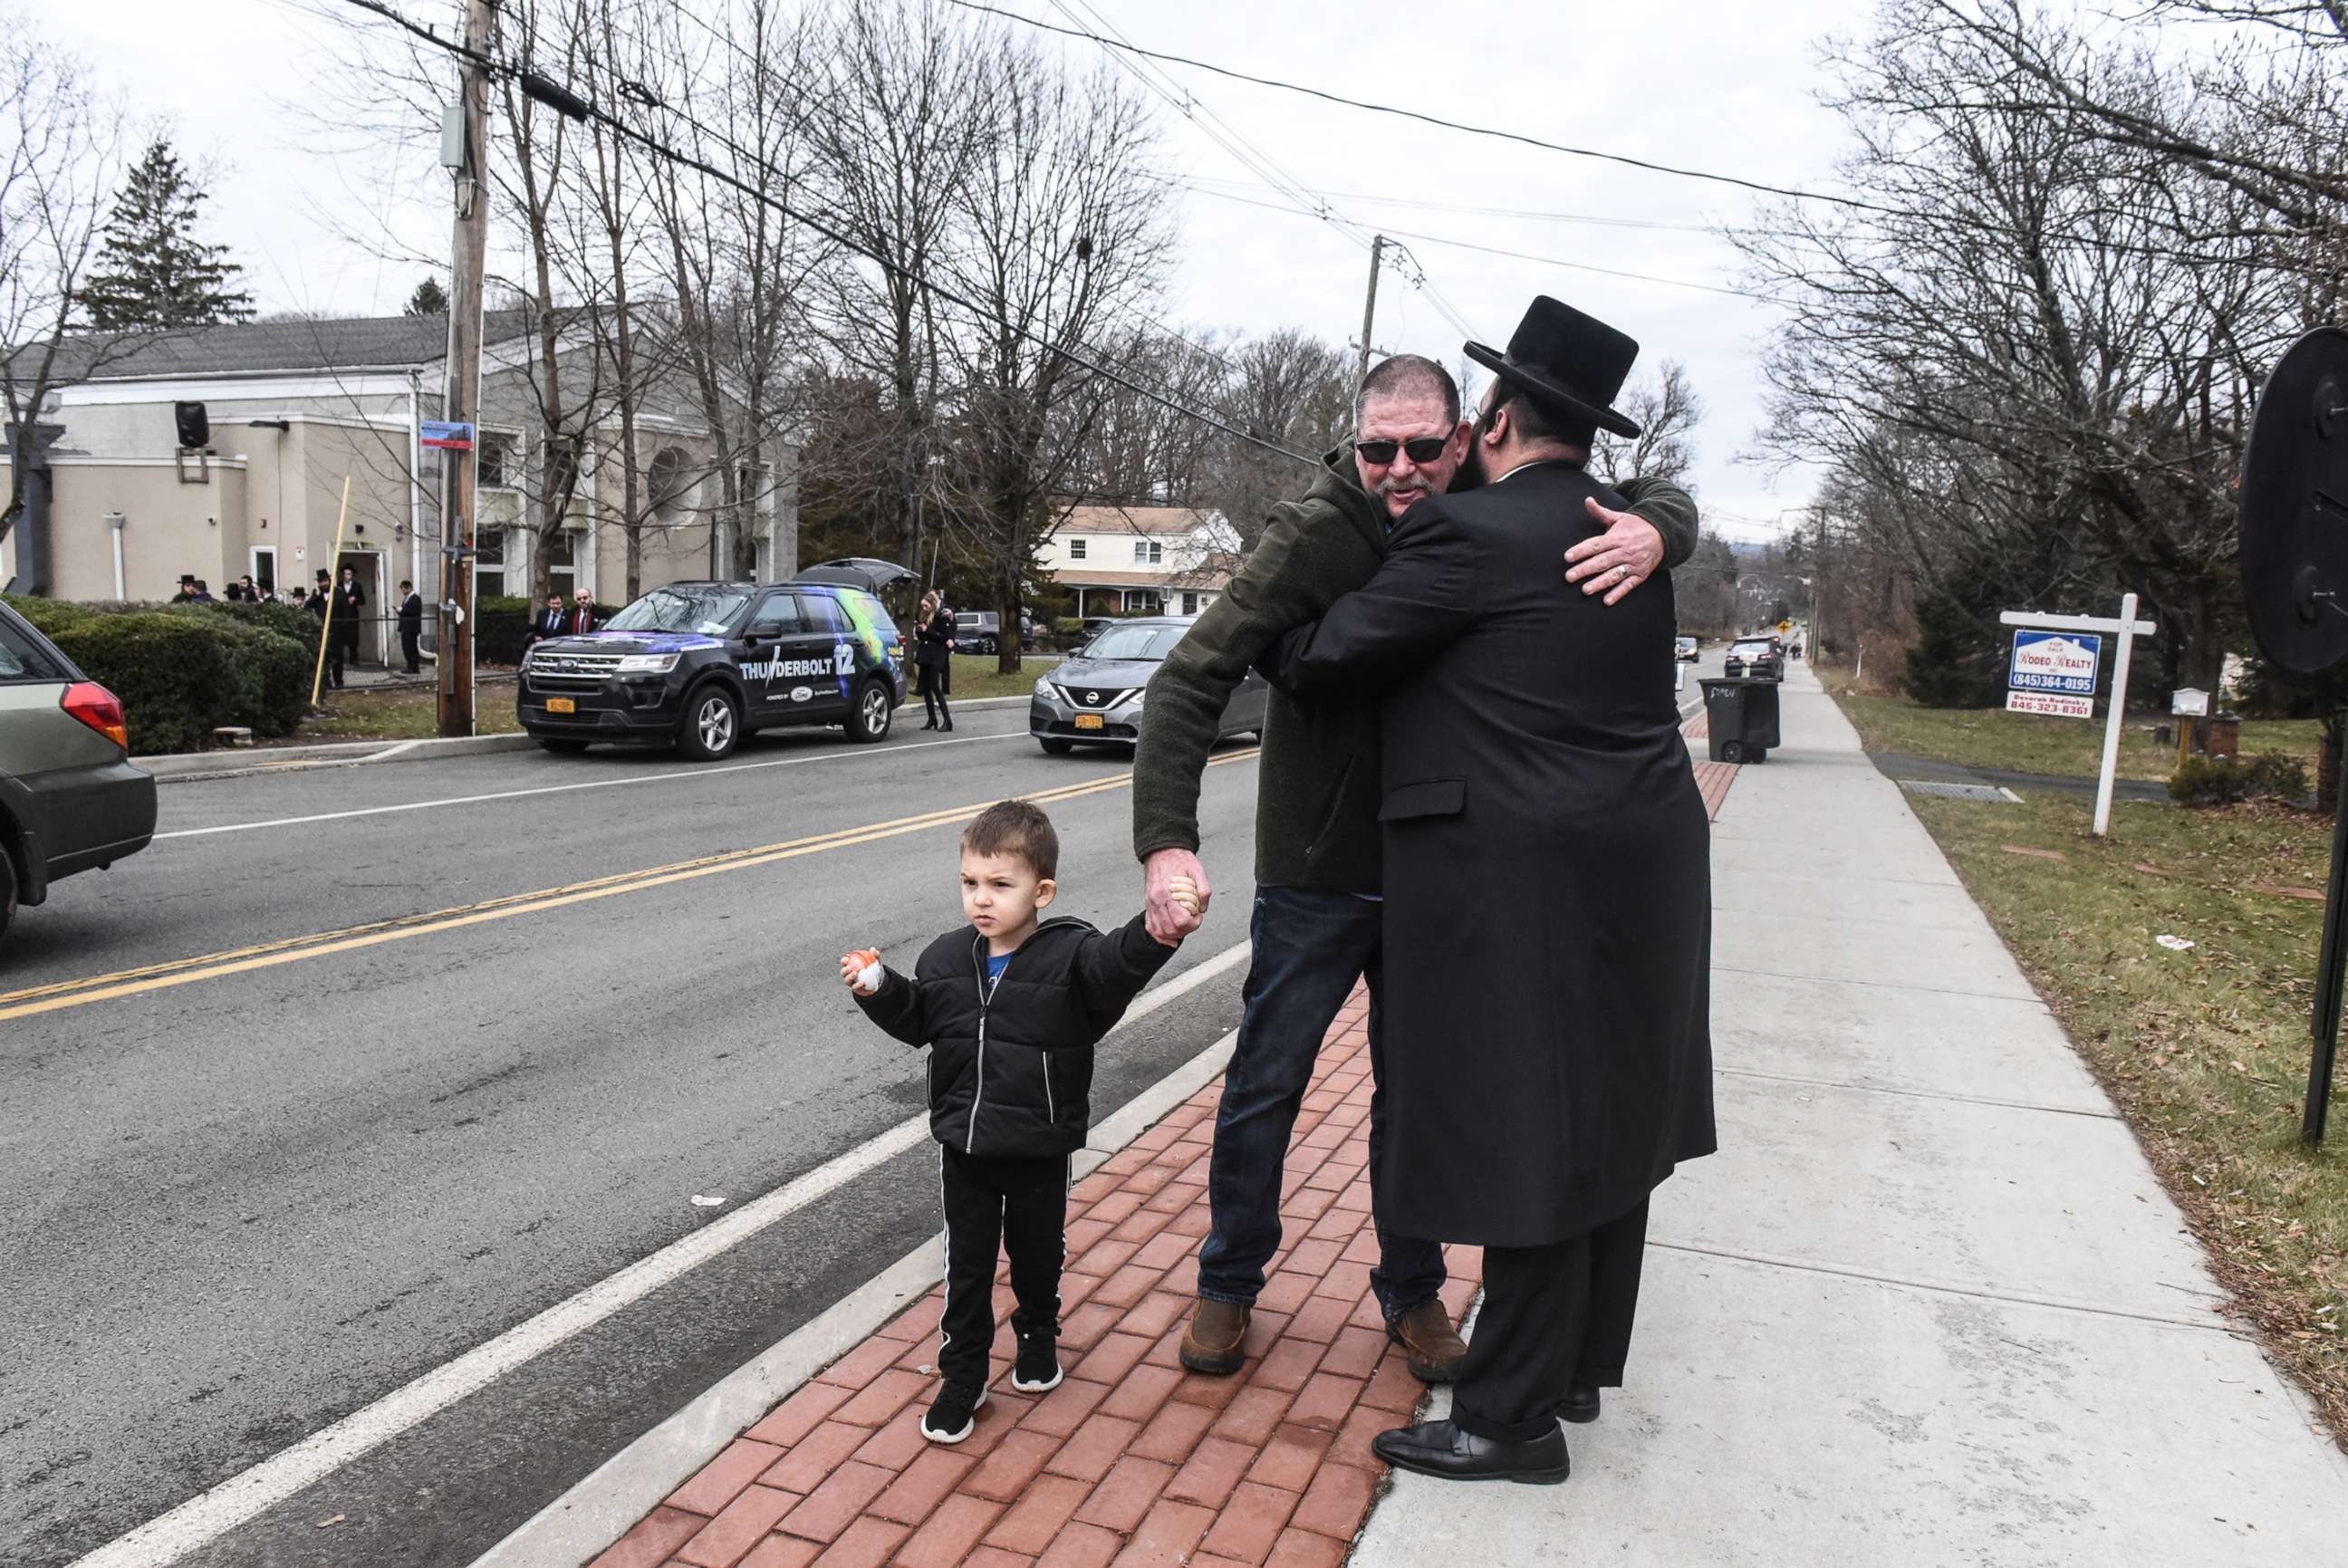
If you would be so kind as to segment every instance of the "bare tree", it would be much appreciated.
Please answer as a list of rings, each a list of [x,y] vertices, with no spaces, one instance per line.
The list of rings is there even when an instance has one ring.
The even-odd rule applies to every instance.
[[[1082,77],[1061,70],[1020,41],[995,36],[990,76],[994,120],[983,154],[962,186],[949,272],[959,294],[977,305],[978,319],[954,323],[948,347],[961,395],[951,519],[957,552],[983,581],[1003,618],[1001,668],[1014,673],[1019,664],[1018,614],[1053,496],[1065,489],[1107,391],[1077,358],[1105,329],[1144,307],[1160,287],[1171,244],[1163,200],[1148,167],[1156,130],[1142,103],[1106,66]]]
[[[107,208],[123,152],[123,113],[90,80],[85,64],[37,33],[29,16],[12,7],[0,13],[12,44],[0,68],[0,395],[10,428],[36,422],[50,395],[102,371],[150,335],[141,330],[68,335],[77,324],[77,294],[98,251]],[[9,490],[0,511],[0,540],[13,531],[24,510],[29,464],[11,462]]]
[[[1620,403],[1623,412],[1643,429],[1638,438],[1623,438],[1600,431],[1591,456],[1591,469],[1611,485],[1620,485],[1634,476],[1666,481],[1684,487],[1695,456],[1690,434],[1704,418],[1704,408],[1682,364],[1665,359],[1652,378],[1643,376],[1632,384]]]

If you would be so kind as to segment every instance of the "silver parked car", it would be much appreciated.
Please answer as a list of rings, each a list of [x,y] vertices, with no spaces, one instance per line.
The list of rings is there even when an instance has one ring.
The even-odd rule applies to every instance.
[[[1196,620],[1196,616],[1159,616],[1114,621],[1035,684],[1030,712],[1031,733],[1047,754],[1065,755],[1080,744],[1104,744],[1130,748],[1138,742],[1147,682]],[[1231,697],[1218,728],[1218,740],[1250,733],[1262,738],[1269,687],[1252,669]]]
[[[106,688],[88,680],[55,645],[9,607],[0,603],[0,933],[5,933],[18,906],[44,903],[50,884],[61,877],[107,866],[148,846],[156,825],[157,805],[153,778],[129,761],[124,708]]]

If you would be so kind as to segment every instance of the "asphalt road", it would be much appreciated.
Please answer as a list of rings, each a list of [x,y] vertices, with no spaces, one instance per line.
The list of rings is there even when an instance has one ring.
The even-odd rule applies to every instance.
[[[69,880],[13,927],[0,970],[0,1562],[63,1564],[919,1111],[922,1067],[858,1016],[837,981],[837,954],[870,943],[901,964],[960,919],[953,848],[962,810],[1014,793],[1045,794],[1064,841],[1061,912],[1109,924],[1138,907],[1122,760],[1044,757],[1025,736],[1024,708],[968,712],[952,738],[905,727],[874,748],[817,731],[757,738],[727,765],[693,767],[665,754],[499,755],[167,786],[157,844],[108,872]],[[920,1148],[884,1164],[231,1532],[189,1559],[199,1563],[462,1564],[613,1452],[935,1231],[934,1151]],[[1168,978],[1245,938],[1256,765],[1249,748],[1226,747],[1206,776],[1201,816],[1217,904]],[[1103,1051],[1093,1111],[1104,1116],[1236,1024],[1238,969],[1126,1028]]]

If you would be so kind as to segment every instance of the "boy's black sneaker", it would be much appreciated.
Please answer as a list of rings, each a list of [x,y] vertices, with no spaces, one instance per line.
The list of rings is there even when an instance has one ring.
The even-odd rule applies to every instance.
[[[1020,1336],[1012,1380],[1014,1389],[1024,1393],[1040,1393],[1055,1388],[1061,1383],[1064,1374],[1056,1356],[1056,1345],[1054,1336],[1039,1334]]]
[[[957,1444],[967,1439],[974,1429],[976,1410],[985,1403],[986,1392],[983,1385],[957,1379],[943,1383],[937,1397],[921,1424],[922,1434],[928,1441],[946,1445]]]

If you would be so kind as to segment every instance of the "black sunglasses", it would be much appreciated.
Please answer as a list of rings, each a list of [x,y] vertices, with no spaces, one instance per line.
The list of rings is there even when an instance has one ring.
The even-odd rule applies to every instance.
[[[1440,458],[1448,443],[1449,437],[1424,437],[1400,441],[1390,439],[1373,439],[1354,442],[1354,449],[1363,459],[1375,466],[1383,466],[1392,463],[1399,451],[1407,453],[1415,464],[1425,465],[1435,461]]]

